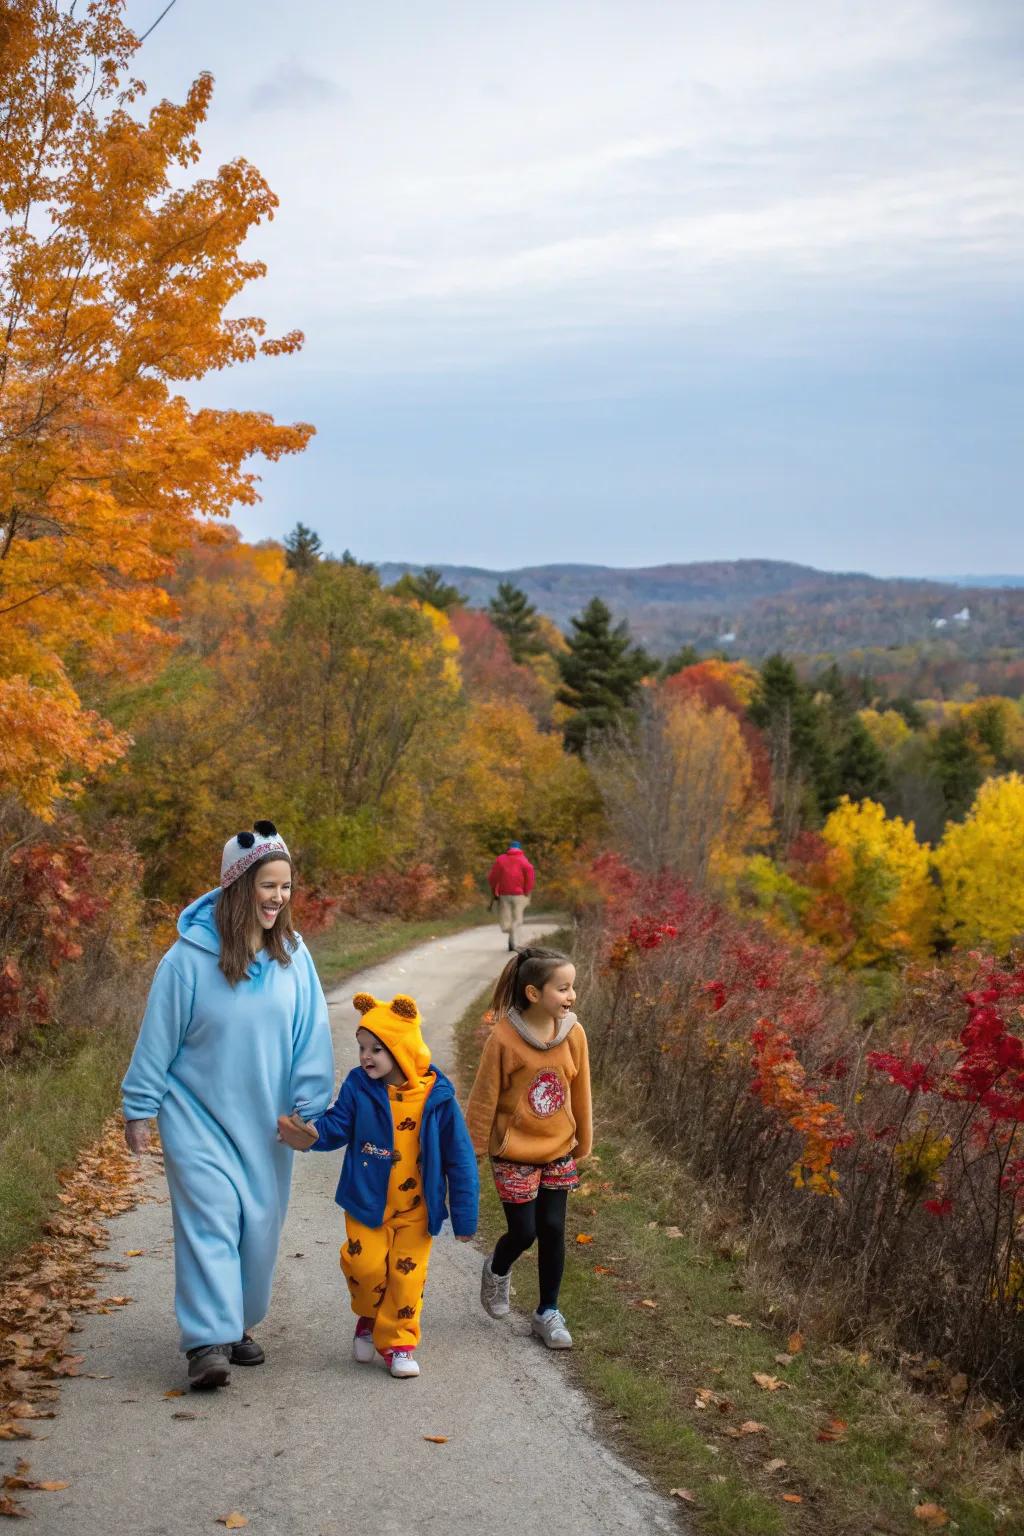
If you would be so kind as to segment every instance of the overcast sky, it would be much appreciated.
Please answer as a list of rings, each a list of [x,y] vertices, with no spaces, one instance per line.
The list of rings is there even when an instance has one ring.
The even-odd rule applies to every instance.
[[[299,518],[363,558],[513,566],[566,560],[626,565],[759,555],[889,575],[1024,571],[1022,388],[1024,381],[1024,5],[1016,0],[346,0],[180,0],[145,45],[139,70],[155,93],[180,98],[194,74],[211,69],[218,87],[203,141],[210,164],[241,154],[258,164],[281,199],[279,217],[252,241],[271,269],[243,307],[308,337],[303,354],[228,374],[203,385],[203,398],[314,421],[319,433],[307,454],[267,470],[262,506],[239,517],[247,536],[283,535]],[[128,19],[142,32],[166,0],[128,0]]]

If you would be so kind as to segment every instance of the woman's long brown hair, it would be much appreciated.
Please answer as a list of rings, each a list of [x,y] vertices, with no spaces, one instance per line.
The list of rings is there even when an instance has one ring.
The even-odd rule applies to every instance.
[[[267,862],[284,859],[292,869],[291,860],[278,851],[255,864],[228,887],[221,890],[215,909],[216,922],[221,942],[219,967],[233,987],[248,977],[251,964],[259,947],[265,948],[272,958],[285,967],[291,963],[291,956],[298,944],[291,917],[291,899],[282,908],[272,929],[262,930],[257,916],[255,887],[257,872]]]
[[[574,963],[564,953],[551,949],[528,946],[518,951],[508,962],[497,981],[492,1001],[495,1018],[505,1014],[513,1006],[521,1013],[531,1002],[526,994],[526,986],[531,985],[541,990],[554,973],[560,966]]]

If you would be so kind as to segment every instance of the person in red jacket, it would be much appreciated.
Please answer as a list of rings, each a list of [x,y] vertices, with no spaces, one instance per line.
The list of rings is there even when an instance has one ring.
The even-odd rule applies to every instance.
[[[535,871],[518,841],[512,841],[506,852],[496,858],[489,872],[488,881],[493,897],[499,901],[499,918],[501,930],[508,934],[508,950],[516,949],[516,929],[522,924],[535,881]]]

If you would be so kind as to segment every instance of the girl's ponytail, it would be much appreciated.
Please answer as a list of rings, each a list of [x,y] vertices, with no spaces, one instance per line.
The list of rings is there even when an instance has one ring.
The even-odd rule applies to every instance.
[[[497,981],[492,1000],[492,1009],[497,1019],[514,1007],[520,1012],[530,1005],[525,988],[530,985],[541,989],[560,966],[572,963],[564,953],[531,945],[518,950],[509,960]]]

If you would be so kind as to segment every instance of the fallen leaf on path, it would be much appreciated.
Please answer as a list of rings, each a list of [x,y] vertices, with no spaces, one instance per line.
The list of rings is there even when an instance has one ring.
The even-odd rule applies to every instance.
[[[171,1419],[181,1421],[194,1421],[198,1419],[199,1415],[192,1411],[184,1410],[172,1413]]]
[[[239,1529],[248,1525],[248,1518],[237,1511],[231,1511],[229,1514],[217,1517],[215,1523],[219,1523],[223,1525],[228,1529]]]
[[[592,1236],[584,1231],[577,1234],[576,1239],[577,1244],[584,1245],[592,1243],[594,1240]]]
[[[599,1264],[594,1266],[594,1273],[597,1275],[614,1275],[615,1273],[614,1269],[606,1265]]]
[[[0,1440],[9,1440],[30,1439],[34,1438],[33,1431],[20,1422],[0,1424]]]
[[[726,1429],[724,1433],[733,1438],[739,1438],[754,1434],[766,1432],[769,1426],[749,1419],[739,1426],[732,1426]]]
[[[0,1496],[0,1516],[12,1518],[19,1517],[26,1517],[29,1513],[27,1509],[17,1504],[15,1500],[5,1497]]]
[[[443,1444],[447,1443],[449,1437],[445,1436],[424,1435],[423,1438],[427,1442],[435,1444]]]
[[[688,1502],[696,1502],[696,1496],[693,1491],[685,1488],[671,1488],[670,1495]]]
[[[819,1443],[833,1443],[844,1439],[848,1427],[846,1422],[839,1418],[831,1418],[817,1433],[816,1438]]]
[[[802,1496],[792,1493],[785,1493],[781,1495],[783,1501],[792,1504],[801,1504],[803,1500]]]
[[[773,1392],[783,1389],[788,1389],[790,1384],[774,1376],[761,1372],[752,1372],[752,1378],[759,1387],[766,1391]]]
[[[948,1524],[949,1517],[947,1511],[936,1503],[927,1502],[915,1506],[913,1513],[916,1519],[934,1528],[941,1528]]]
[[[802,1334],[798,1331],[794,1331],[788,1336],[786,1350],[793,1355],[800,1353],[804,1346],[804,1340]]]
[[[163,1397],[166,1399],[171,1399],[183,1397],[185,1393],[184,1389],[178,1388],[180,1389],[171,1389],[163,1393]]]
[[[40,1410],[34,1404],[27,1402],[11,1402],[6,1409],[6,1413],[13,1419],[51,1419],[56,1416],[52,1410]]]
[[[727,1324],[734,1327],[744,1329],[748,1329],[752,1328],[752,1324],[743,1319],[739,1314],[728,1314],[725,1320]]]
[[[8,1475],[3,1478],[3,1489],[10,1491],[60,1491],[66,1489],[71,1485],[64,1481],[38,1481],[23,1474],[29,1470],[28,1463],[19,1463],[19,1468],[24,1470],[17,1474]]]
[[[773,1474],[781,1470],[787,1466],[786,1460],[780,1458],[773,1458],[764,1464],[764,1471],[769,1474]]]
[[[143,1249],[136,1249],[132,1250],[125,1250],[125,1257],[134,1257],[143,1256],[147,1251]]]

